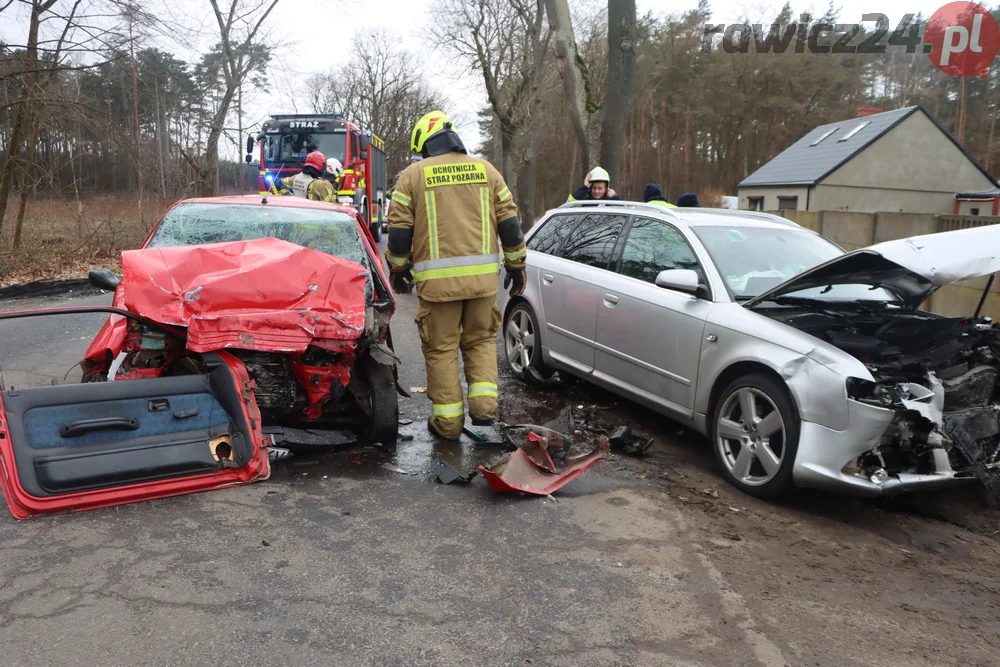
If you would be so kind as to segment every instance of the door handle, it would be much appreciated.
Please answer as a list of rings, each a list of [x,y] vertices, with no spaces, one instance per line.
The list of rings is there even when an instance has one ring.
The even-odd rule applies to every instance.
[[[63,438],[70,438],[75,437],[99,430],[114,430],[131,431],[139,429],[138,421],[133,418],[112,417],[77,421],[60,428],[60,436]]]
[[[543,282],[548,285],[551,285],[554,281],[554,276],[551,274],[543,274]]]
[[[605,302],[610,306],[616,305],[619,301],[619,297],[613,294],[605,294],[604,297]]]

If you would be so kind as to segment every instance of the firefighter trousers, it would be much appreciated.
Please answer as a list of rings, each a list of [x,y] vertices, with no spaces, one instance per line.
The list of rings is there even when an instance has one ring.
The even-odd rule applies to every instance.
[[[461,351],[468,388],[469,415],[474,419],[495,419],[497,415],[498,389],[497,382],[498,376],[496,338],[501,319],[495,296],[445,302],[432,302],[421,299],[416,319],[421,340],[426,369],[427,394],[432,402],[432,428],[441,435],[451,437],[460,436],[465,420],[462,385],[459,376],[458,352]]]

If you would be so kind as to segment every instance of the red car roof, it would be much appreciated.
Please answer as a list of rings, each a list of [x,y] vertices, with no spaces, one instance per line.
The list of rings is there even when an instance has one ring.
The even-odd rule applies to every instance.
[[[267,203],[261,204],[264,197],[258,194],[250,195],[233,195],[187,199],[179,201],[175,204],[200,203],[234,204],[247,205],[260,205],[299,208],[308,208],[340,211],[354,216],[356,212],[353,207],[341,204],[321,202],[293,196],[280,196],[270,195],[266,197]]]

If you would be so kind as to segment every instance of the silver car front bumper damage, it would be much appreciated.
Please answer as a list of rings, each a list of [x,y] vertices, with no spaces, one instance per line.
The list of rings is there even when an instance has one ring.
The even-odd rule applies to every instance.
[[[876,448],[896,415],[896,411],[849,400],[849,427],[839,431],[808,421],[801,422],[798,451],[793,469],[793,480],[798,487],[825,489],[853,495],[871,497],[938,488],[975,480],[975,477],[959,476],[951,469],[945,450],[940,450],[941,456],[935,456],[936,472],[925,474],[901,473],[889,477],[880,483],[871,480],[863,471],[854,469],[853,465],[860,457]]]

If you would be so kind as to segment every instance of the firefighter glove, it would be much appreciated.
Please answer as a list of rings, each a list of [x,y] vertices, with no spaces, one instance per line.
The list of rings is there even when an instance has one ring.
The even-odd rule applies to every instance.
[[[507,268],[504,283],[504,289],[510,288],[509,296],[513,297],[523,293],[525,289],[526,279],[525,269],[523,268]]]
[[[391,272],[390,279],[393,291],[398,294],[409,294],[412,290],[412,286],[414,279],[411,270],[409,266],[406,266]]]

